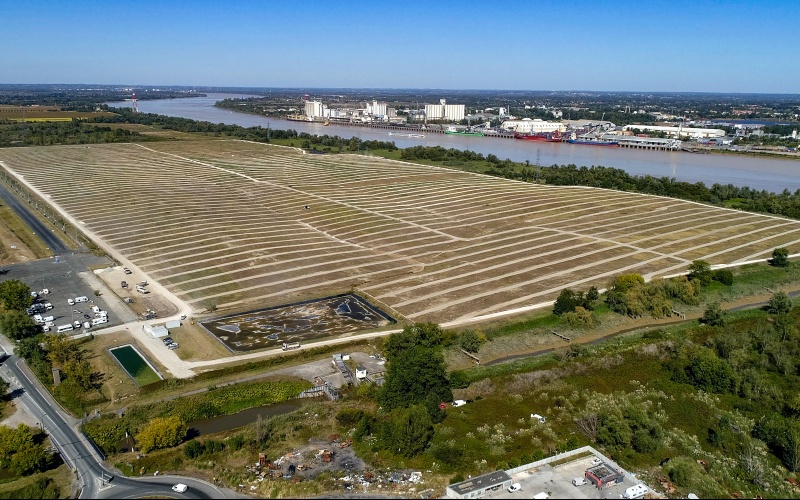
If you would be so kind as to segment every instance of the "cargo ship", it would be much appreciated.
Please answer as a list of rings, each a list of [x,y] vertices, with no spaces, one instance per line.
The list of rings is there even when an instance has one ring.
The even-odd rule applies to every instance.
[[[532,141],[555,142],[562,142],[562,134],[555,132],[557,133],[537,133],[525,134],[515,133],[514,138],[516,139]]]
[[[603,146],[607,146],[618,147],[618,141],[614,141],[602,139],[570,139],[566,141],[571,144],[586,145]]]

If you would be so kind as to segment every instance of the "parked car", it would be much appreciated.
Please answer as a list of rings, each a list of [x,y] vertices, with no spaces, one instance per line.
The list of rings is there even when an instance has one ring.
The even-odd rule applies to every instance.
[[[170,350],[174,350],[178,348],[179,346],[179,344],[174,342],[167,346]]]
[[[521,490],[521,484],[519,483],[513,483],[512,485],[508,487],[508,491],[513,493],[514,492]]]
[[[602,460],[596,457],[591,460],[591,465],[594,466],[600,465],[602,462]]]
[[[123,288],[127,288],[128,286],[127,282],[123,280],[122,282],[121,280],[121,287]]]
[[[166,337],[162,339],[163,343],[166,345],[173,343],[173,339],[170,337]]]

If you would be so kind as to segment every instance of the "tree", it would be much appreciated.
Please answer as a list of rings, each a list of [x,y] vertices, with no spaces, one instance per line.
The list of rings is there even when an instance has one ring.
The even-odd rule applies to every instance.
[[[171,416],[167,417],[157,418],[152,419],[136,437],[136,441],[142,451],[146,453],[152,450],[171,447],[180,444],[186,436],[187,428],[184,422],[178,416]]]
[[[712,272],[709,263],[703,260],[695,260],[690,264],[688,278],[691,280],[697,280],[703,285],[708,285],[712,279]]]
[[[558,316],[560,316],[566,313],[573,312],[578,305],[580,305],[583,299],[583,294],[579,292],[577,293],[568,288],[563,290],[562,290],[554,304],[553,313]]]
[[[774,315],[785,314],[789,313],[792,308],[792,302],[788,295],[784,292],[780,291],[773,294],[766,307],[767,312]]]
[[[387,410],[405,407],[416,404],[423,404],[429,395],[433,395],[441,402],[453,400],[452,391],[446,376],[446,369],[443,356],[439,350],[421,347],[415,347],[405,350],[401,354],[387,360],[387,369],[385,382],[378,396],[379,403]]]
[[[459,338],[459,343],[460,347],[468,352],[477,353],[481,346],[486,340],[485,335],[481,332],[470,329],[462,332]]]
[[[444,336],[443,332],[437,324],[433,323],[414,323],[416,324],[406,326],[401,332],[391,335],[384,345],[384,352],[388,361],[397,356],[401,353],[414,347],[433,348],[441,346]]]
[[[9,311],[14,310],[23,311],[31,305],[33,300],[30,288],[19,280],[11,279],[0,283],[0,303]]]
[[[36,336],[39,330],[36,324],[25,312],[17,310],[12,310],[0,315],[0,330],[7,338],[15,340],[20,340]]]
[[[392,430],[393,452],[396,448],[398,455],[409,458],[415,456],[424,451],[434,434],[434,430],[432,422],[427,410],[422,405],[414,405],[397,414],[393,420],[392,425]]]
[[[706,309],[703,316],[701,318],[701,322],[710,326],[724,326],[725,322],[725,311],[722,310],[719,302],[715,302],[710,304]]]
[[[771,264],[778,267],[787,267],[789,264],[788,255],[789,257],[789,250],[786,248],[780,247],[774,249],[772,255]]]

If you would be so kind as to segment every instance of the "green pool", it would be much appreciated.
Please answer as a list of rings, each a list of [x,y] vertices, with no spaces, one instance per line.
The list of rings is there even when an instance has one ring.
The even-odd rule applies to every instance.
[[[161,380],[162,378],[137,350],[131,344],[110,349],[109,351],[133,380],[140,386],[143,386]]]

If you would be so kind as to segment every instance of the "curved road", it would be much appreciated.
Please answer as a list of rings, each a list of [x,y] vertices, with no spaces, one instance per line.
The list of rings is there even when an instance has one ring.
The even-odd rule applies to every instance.
[[[14,211],[32,230],[35,234],[41,238],[52,251],[54,255],[62,254],[69,250],[58,237],[53,234],[53,229],[49,228],[30,211],[26,205],[15,197],[7,188],[4,184],[0,183],[0,199]]]
[[[41,425],[60,452],[61,457],[76,474],[81,492],[79,498],[130,498],[153,497],[209,499],[214,498],[246,498],[231,491],[218,488],[204,481],[191,478],[168,476],[149,477],[145,479],[136,479],[117,476],[103,465],[103,460],[85,436],[78,429],[81,422],[65,414],[49,393],[40,389],[39,384],[22,361],[12,355],[5,360],[0,368],[0,375],[9,382],[11,390],[19,393],[19,398],[38,419]],[[183,494],[174,493],[170,487],[179,482],[188,485],[189,489]]]

